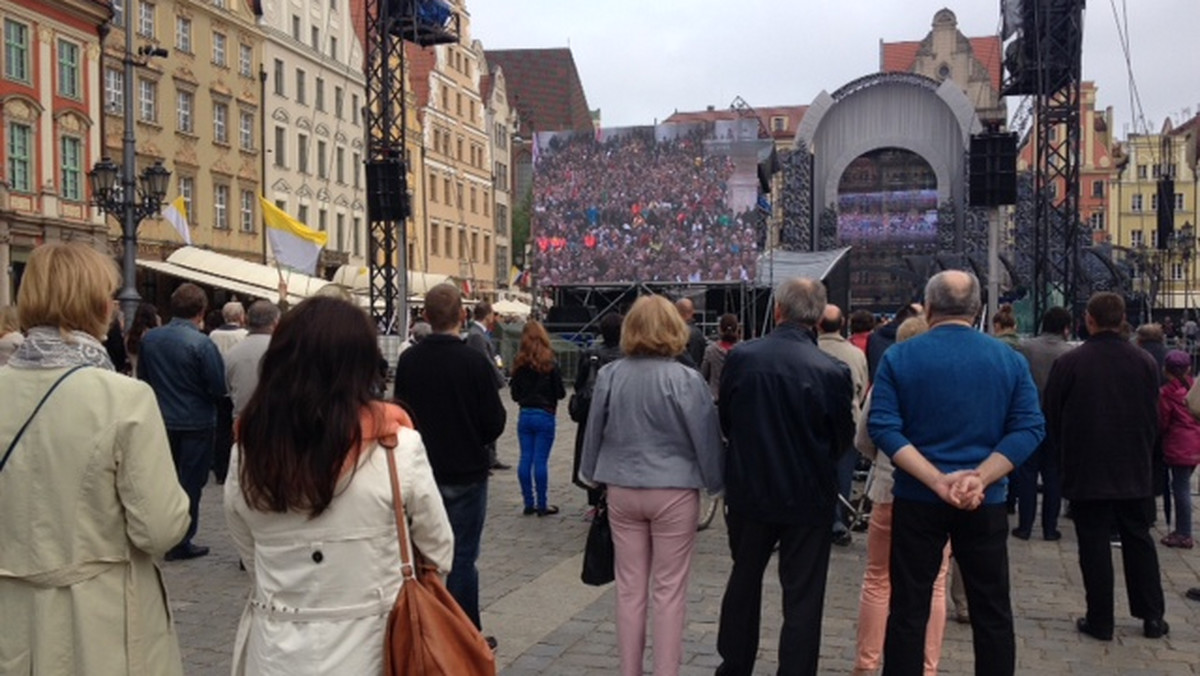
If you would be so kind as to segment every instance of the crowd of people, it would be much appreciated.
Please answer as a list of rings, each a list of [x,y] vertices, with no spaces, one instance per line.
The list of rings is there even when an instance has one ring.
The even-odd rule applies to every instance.
[[[636,128],[601,141],[591,135],[557,136],[540,152],[536,161],[531,235],[534,248],[534,272],[541,285],[552,285],[654,281],[735,281],[752,279],[761,239],[760,219],[754,210],[735,214],[728,201],[729,182],[735,169],[729,157],[705,155],[703,130],[696,130],[668,139],[655,139],[655,128]]]
[[[1130,341],[1121,297],[1099,292],[1086,305],[1086,341],[1069,344],[1070,312],[1051,307],[1036,338],[1017,339],[1011,310],[995,315],[993,336],[978,330],[980,283],[969,273],[948,270],[928,280],[922,304],[906,304],[886,326],[828,303],[822,283],[798,277],[781,282],[774,295],[772,332],[743,342],[736,316],[724,316],[712,345],[699,333],[690,301],[649,295],[599,321],[604,341],[584,354],[570,409],[577,426],[574,478],[609,518],[614,556],[617,640],[621,676],[641,675],[651,626],[655,676],[679,674],[701,492],[723,495],[731,561],[716,639],[719,676],[752,674],[759,653],[763,576],[774,555],[783,595],[778,661],[780,674],[818,674],[830,548],[848,542],[846,506],[855,449],[875,462],[867,490],[872,501],[853,673],[936,674],[952,578],[963,584],[979,674],[1014,674],[1017,646],[1010,594],[1008,538],[1030,539],[1042,478],[1042,538],[1058,541],[1058,495],[1069,499],[1085,593],[1078,632],[1097,641],[1112,641],[1116,625],[1111,542],[1120,542],[1131,612],[1148,640],[1169,635],[1157,549],[1150,533],[1158,493],[1175,509],[1165,547],[1192,549],[1191,481],[1200,457],[1200,398],[1187,353],[1160,349],[1162,331],[1146,326]],[[231,649],[234,674],[381,673],[389,612],[405,583],[395,504],[424,566],[437,573],[481,641],[497,647],[481,623],[478,561],[488,515],[489,475],[510,468],[496,456],[495,443],[509,421],[500,394],[506,387],[518,407],[519,481],[526,516],[549,517],[560,511],[548,502],[548,463],[566,387],[544,326],[528,321],[508,380],[491,347],[496,315],[485,301],[475,305],[469,324],[459,288],[443,283],[426,293],[424,321],[397,361],[392,391],[386,387],[375,326],[360,308],[338,297],[312,297],[285,311],[266,301],[226,305],[208,335],[202,331],[209,301],[199,286],[183,283],[172,293],[168,322],[145,316],[143,329],[112,333],[117,271],[111,259],[82,244],[51,243],[35,249],[26,267],[15,312],[2,311],[0,387],[8,403],[0,412],[0,609],[0,663],[8,673],[182,674],[179,644],[156,562],[204,557],[198,507],[210,470],[223,485],[224,517],[248,579],[248,598]],[[130,352],[138,357],[130,378],[116,367]],[[1009,532],[1009,496],[1021,513]]]

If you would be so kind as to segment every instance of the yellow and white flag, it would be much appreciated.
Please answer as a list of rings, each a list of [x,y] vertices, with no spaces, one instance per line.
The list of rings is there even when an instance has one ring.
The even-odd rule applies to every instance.
[[[179,196],[164,209],[161,211],[161,218],[170,224],[180,235],[183,241],[189,246],[192,244],[190,230],[188,223],[184,196]]]
[[[277,262],[281,265],[310,275],[314,274],[319,260],[321,249],[326,245],[328,237],[326,233],[312,230],[260,195],[259,197],[262,208],[266,232]]]

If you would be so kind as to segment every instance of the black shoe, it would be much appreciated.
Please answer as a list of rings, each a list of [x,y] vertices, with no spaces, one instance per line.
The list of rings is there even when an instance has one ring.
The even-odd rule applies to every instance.
[[[1195,588],[1190,588],[1185,592],[1185,596],[1189,599],[1196,601],[1200,601],[1200,587],[1193,587]]]
[[[1030,531],[1017,528],[1011,531],[1011,535],[1021,540],[1029,540],[1031,536]]]
[[[490,465],[490,469],[495,470],[510,470],[512,466],[499,461],[497,461]]]
[[[1144,637],[1153,639],[1165,637],[1169,632],[1169,625],[1164,619],[1156,619],[1154,620],[1145,620],[1143,625],[1144,629]]]
[[[1044,540],[1049,541],[1059,541],[1062,537],[1062,533],[1056,529],[1055,531],[1044,533]]]
[[[534,507],[530,506],[526,506],[523,511],[523,515],[527,515],[526,516],[535,514],[538,511]]]
[[[539,517],[558,514],[560,511],[559,507],[552,505],[536,510]]]
[[[210,548],[206,546],[200,546],[189,543],[177,546],[168,551],[164,557],[165,561],[175,561],[195,559],[209,554]]]
[[[489,648],[494,652],[495,652],[498,644],[497,639],[493,636],[486,636],[485,641]]]
[[[1101,641],[1112,641],[1113,637],[1113,633],[1111,629],[1105,632],[1091,626],[1086,618],[1079,618],[1076,622],[1076,627],[1079,632]]]
[[[849,546],[852,542],[852,537],[849,531],[834,532],[833,539],[833,544],[838,546],[845,547]]]

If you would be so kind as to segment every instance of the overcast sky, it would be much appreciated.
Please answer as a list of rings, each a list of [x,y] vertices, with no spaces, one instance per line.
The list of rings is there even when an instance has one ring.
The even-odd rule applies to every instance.
[[[488,48],[537,48],[570,46],[591,108],[601,108],[604,126],[650,124],[678,110],[698,110],[710,105],[725,109],[739,94],[752,106],[808,104],[822,90],[832,92],[850,80],[879,70],[879,41],[921,40],[929,33],[934,13],[947,7],[956,13],[961,31],[971,38],[1000,32],[1000,0],[616,0],[585,2],[577,0],[467,0],[472,34]],[[1200,110],[1200,0],[1090,0],[1085,16],[1084,78],[1098,83],[1098,107],[1113,106],[1117,133],[1123,139],[1135,118],[1130,100],[1127,71],[1114,16],[1127,4],[1133,72],[1147,123],[1155,132],[1166,118]]]

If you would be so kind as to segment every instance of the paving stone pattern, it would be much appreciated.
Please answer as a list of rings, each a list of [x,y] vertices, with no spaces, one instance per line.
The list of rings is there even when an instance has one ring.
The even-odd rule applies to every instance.
[[[489,510],[479,566],[485,633],[498,637],[498,663],[504,676],[541,674],[595,676],[616,674],[618,668],[612,586],[593,588],[578,582],[579,561],[588,525],[581,518],[586,508],[585,494],[569,482],[574,428],[563,408],[559,416],[559,431],[551,458],[550,502],[563,508],[558,516],[524,516],[515,469],[496,472],[489,488]],[[1129,616],[1118,553],[1114,550],[1117,579],[1117,624],[1115,641],[1105,644],[1078,635],[1073,622],[1085,609],[1071,521],[1063,520],[1060,542],[1009,540],[1019,675],[1087,674],[1091,676],[1149,674],[1200,674],[1200,604],[1183,597],[1188,586],[1200,586],[1200,551],[1159,548],[1171,633],[1164,641],[1142,638],[1140,622]],[[211,555],[195,561],[163,563],[188,675],[228,675],[235,629],[244,605],[247,584],[226,531],[220,506],[221,486],[210,485],[205,489],[198,543],[212,546]],[[720,603],[730,565],[723,523],[719,516],[711,529],[698,535],[688,595],[689,603],[682,673],[686,676],[712,674],[719,662],[716,643]],[[858,599],[865,552],[865,534],[856,534],[849,548],[833,547],[825,605],[821,661],[821,674],[849,674],[853,664]],[[763,619],[757,674],[774,674],[780,622],[780,589],[773,564],[765,577]],[[973,673],[970,627],[949,621],[940,670],[947,675]],[[509,426],[500,441],[500,457],[515,466],[519,453],[515,431],[517,412],[509,400]],[[1166,534],[1160,522],[1155,538]],[[652,667],[647,650],[646,671]]]

